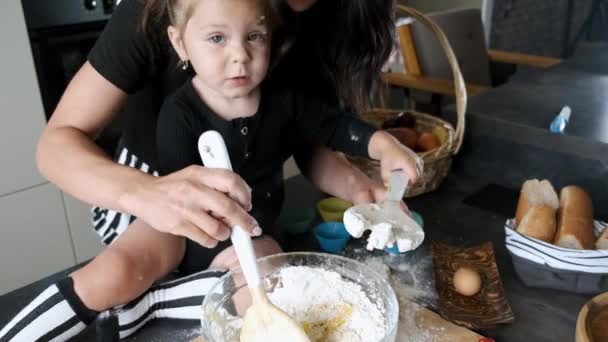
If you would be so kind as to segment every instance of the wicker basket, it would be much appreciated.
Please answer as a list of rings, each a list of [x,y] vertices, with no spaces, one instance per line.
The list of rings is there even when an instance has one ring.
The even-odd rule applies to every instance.
[[[410,110],[404,111],[411,113],[416,119],[416,130],[420,132],[432,132],[435,127],[439,126],[444,128],[447,134],[440,147],[430,151],[418,154],[424,161],[424,172],[420,180],[408,187],[405,197],[411,197],[435,190],[449,173],[453,155],[457,154],[462,144],[465,125],[465,111],[467,98],[465,84],[454,53],[446,37],[439,27],[428,17],[414,9],[397,4],[397,11],[408,15],[422,22],[432,30],[446,54],[452,70],[456,95],[457,115],[457,121],[456,128],[446,121],[428,114]],[[358,157],[348,156],[349,160],[361,169],[369,176],[380,181],[380,165],[378,161]],[[396,116],[404,110],[373,109],[361,114],[363,118],[378,127],[388,118]]]

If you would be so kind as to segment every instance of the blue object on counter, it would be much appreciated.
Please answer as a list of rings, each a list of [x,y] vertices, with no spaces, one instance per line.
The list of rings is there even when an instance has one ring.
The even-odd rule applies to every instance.
[[[563,133],[569,121],[571,114],[571,108],[568,106],[564,106],[560,112],[554,119],[551,123],[550,126],[550,131],[553,133]]]
[[[418,224],[421,228],[424,228],[424,220],[420,214],[414,211],[410,210],[411,216]],[[384,249],[386,253],[393,254],[401,254],[396,243],[391,247],[387,247]],[[404,252],[404,253],[408,253],[409,251],[408,252]]]
[[[312,228],[314,220],[316,216],[316,211],[311,207],[296,207],[294,208],[284,208],[279,216],[277,220],[277,224],[280,228],[285,230],[289,235],[294,235],[306,233]]]
[[[332,253],[337,253],[341,251],[345,248],[347,243],[351,237],[346,229],[344,224],[340,222],[324,222],[315,227],[315,236],[318,241],[320,246],[324,251]]]

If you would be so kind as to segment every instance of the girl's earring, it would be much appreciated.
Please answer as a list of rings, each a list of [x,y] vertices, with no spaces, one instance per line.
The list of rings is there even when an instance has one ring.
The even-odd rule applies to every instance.
[[[182,66],[181,67],[183,71],[184,69],[184,71],[188,69],[189,65],[189,61],[187,60],[183,60],[182,62]]]

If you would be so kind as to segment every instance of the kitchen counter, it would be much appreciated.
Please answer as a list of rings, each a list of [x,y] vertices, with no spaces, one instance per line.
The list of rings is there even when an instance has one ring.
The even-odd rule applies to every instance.
[[[495,183],[514,188],[520,186],[524,180],[532,178],[545,178],[550,180],[556,189],[573,184],[579,185],[590,193],[597,213],[596,218],[608,218],[608,194],[605,190],[608,184],[608,102],[605,95],[608,90],[608,44],[598,44],[589,47],[572,58],[550,68],[517,73],[508,83],[492,89],[487,92],[470,98],[467,107],[465,137],[462,150],[455,166],[460,174],[472,176],[481,175]],[[572,108],[571,118],[563,134],[554,134],[549,131],[549,124],[565,104]],[[450,106],[444,111],[449,118],[454,117],[454,107]]]
[[[504,221],[515,211],[517,191],[502,190],[488,191],[482,201],[476,201],[484,206],[493,207],[492,211],[463,203],[465,199],[487,185],[485,181],[452,174],[436,192],[407,200],[408,206],[424,216],[426,239],[420,250],[428,250],[431,241],[442,241],[455,245],[473,245],[488,241],[493,242],[498,266],[506,293],[515,315],[515,322],[511,325],[480,333],[500,341],[573,341],[577,315],[583,304],[593,296],[581,295],[545,289],[528,288],[517,278],[504,244]],[[125,341],[188,341],[197,336],[198,325],[181,322],[165,320],[150,323],[139,333]],[[61,273],[37,282],[8,294],[0,297],[0,326],[2,326],[36,295],[53,281],[66,274],[67,270]],[[287,181],[286,204],[290,206],[314,205],[321,196],[301,175]],[[288,244],[288,250],[318,250],[312,235],[305,235],[293,240]],[[75,341],[91,341],[95,340],[93,328],[89,330]],[[351,240],[355,244],[362,242]]]

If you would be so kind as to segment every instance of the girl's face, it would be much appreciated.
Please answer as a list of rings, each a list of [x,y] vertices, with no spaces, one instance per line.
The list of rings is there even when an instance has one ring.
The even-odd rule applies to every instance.
[[[182,60],[189,60],[196,73],[199,82],[205,87],[228,99],[233,99],[249,95],[262,81],[265,77],[269,66],[270,44],[267,20],[264,16],[264,5],[266,0],[197,0],[192,14],[185,27],[181,32],[175,27],[169,27],[168,31],[172,43]]]
[[[315,4],[317,0],[285,0],[287,3],[294,11],[299,12],[308,10],[311,6]]]

